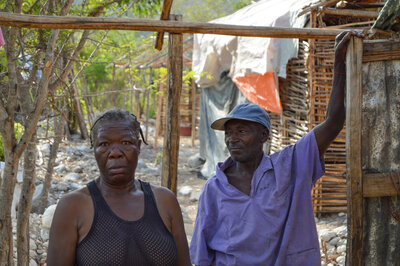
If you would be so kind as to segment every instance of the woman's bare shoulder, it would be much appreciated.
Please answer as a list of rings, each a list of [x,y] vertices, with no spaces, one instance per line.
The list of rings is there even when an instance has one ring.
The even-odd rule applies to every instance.
[[[155,197],[158,198],[165,200],[176,200],[176,196],[175,195],[172,191],[165,187],[154,185],[151,184],[151,188]]]
[[[59,201],[57,205],[57,209],[60,209],[64,211],[74,212],[78,211],[87,207],[87,204],[91,204],[91,198],[90,193],[87,187],[86,186],[84,187],[68,193],[63,196]]]

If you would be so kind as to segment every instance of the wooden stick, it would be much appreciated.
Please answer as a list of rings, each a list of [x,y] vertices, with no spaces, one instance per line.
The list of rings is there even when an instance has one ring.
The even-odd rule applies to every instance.
[[[183,38],[182,34],[169,34],[169,41],[168,79],[168,92],[167,96],[168,98],[166,112],[167,119],[166,130],[164,136],[162,170],[161,185],[170,189],[173,193],[177,194],[178,155],[179,154],[180,122],[179,120],[180,116],[180,99],[182,88],[182,72],[183,46],[182,44]],[[171,19],[179,20],[181,17],[177,15],[175,16],[171,15]]]
[[[47,16],[39,16],[15,14],[12,13],[0,12],[0,25],[24,28],[68,29],[93,29],[102,30],[106,29],[113,30],[161,31],[176,33],[196,33],[225,35],[255,37],[288,38],[323,39],[333,39],[343,30],[329,29],[291,28],[277,27],[244,26],[223,24],[186,22],[176,21],[165,21],[138,19],[120,18],[75,17]]]
[[[158,91],[159,92],[156,97],[157,101],[156,118],[156,127],[154,141],[154,145],[153,147],[156,151],[158,147],[158,140],[160,132],[161,127],[161,123],[162,115],[161,116],[162,110],[162,99],[163,97],[159,94],[163,91],[162,87],[163,85],[162,82],[159,86]]]
[[[344,16],[363,17],[377,18],[379,14],[379,12],[373,11],[362,11],[358,10],[342,9],[329,8],[325,8],[320,11],[325,14]]]
[[[164,0],[163,6],[160,18],[160,20],[168,20],[169,18],[171,8],[173,0]],[[158,50],[162,50],[164,36],[164,32],[158,32],[157,35],[155,42],[155,48]]]
[[[324,2],[320,2],[314,5],[310,6],[306,8],[301,12],[298,14],[298,18],[299,17],[309,12],[317,9],[322,6],[327,6],[335,4],[341,0],[329,0],[331,1]]]
[[[370,20],[368,21],[356,22],[344,24],[328,26],[327,26],[323,28],[330,29],[342,29],[342,28],[358,26],[363,25],[370,25],[374,24],[375,20]]]
[[[347,82],[346,86],[347,90],[346,101],[347,99],[346,118],[346,153],[348,180],[348,233],[349,231],[347,253],[348,265],[361,266],[362,262],[363,240],[362,242],[363,230],[363,212],[362,167],[362,143],[361,139],[362,115],[362,58],[363,44],[361,38],[352,37],[348,46],[347,63]]]
[[[146,97],[146,119],[145,134],[146,142],[148,139],[148,133],[149,115],[150,102],[151,96],[151,87],[153,83],[152,76],[152,68],[150,68],[149,71],[149,85],[146,91],[147,92]]]
[[[197,113],[196,106],[196,85],[194,79],[191,79],[190,85],[191,85],[192,106],[191,128],[191,135],[192,147],[194,147],[195,143],[195,138],[196,134],[195,129],[196,131],[196,117]]]

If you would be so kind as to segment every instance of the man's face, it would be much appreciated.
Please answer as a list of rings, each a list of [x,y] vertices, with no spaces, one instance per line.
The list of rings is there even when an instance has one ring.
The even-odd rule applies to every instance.
[[[100,125],[97,133],[97,137],[94,144],[94,153],[101,175],[107,183],[114,184],[114,185],[134,179],[135,170],[137,165],[138,157],[140,150],[141,142],[135,135],[129,121],[107,121]]]
[[[267,140],[268,136],[268,130],[260,124],[254,122],[242,120],[233,119],[228,121],[225,125],[225,143],[228,149],[233,160],[239,162],[248,162],[253,160],[262,151],[263,143]]]

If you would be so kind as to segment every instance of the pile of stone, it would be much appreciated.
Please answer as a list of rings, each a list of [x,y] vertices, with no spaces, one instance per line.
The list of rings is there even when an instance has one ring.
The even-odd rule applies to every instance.
[[[345,265],[346,252],[347,236],[347,223],[346,214],[342,213],[337,214],[339,215],[332,215],[325,217],[327,218],[317,220],[317,226],[321,252],[321,264],[326,266]]]

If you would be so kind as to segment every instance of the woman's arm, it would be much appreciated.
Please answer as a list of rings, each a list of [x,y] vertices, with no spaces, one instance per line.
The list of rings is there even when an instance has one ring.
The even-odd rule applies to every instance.
[[[48,252],[47,261],[47,265],[50,266],[75,265],[75,252],[79,237],[78,234],[78,218],[79,208],[82,204],[82,196],[77,192],[72,192],[72,193],[65,195],[59,202],[56,208],[52,222],[50,232]]]
[[[177,248],[178,254],[178,265],[182,266],[191,265],[190,261],[188,245],[186,235],[184,228],[184,224],[181,209],[177,200],[176,196],[169,190],[165,188],[161,187],[153,187],[153,190],[160,215],[162,218],[166,226],[170,231],[174,239]]]

